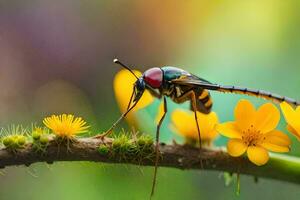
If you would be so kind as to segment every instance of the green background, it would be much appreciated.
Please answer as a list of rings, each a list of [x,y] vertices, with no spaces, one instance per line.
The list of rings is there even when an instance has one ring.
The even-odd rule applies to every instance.
[[[17,1],[0,1],[0,124],[3,128],[12,123],[29,125],[33,122],[41,123],[43,117],[64,112],[82,116],[92,125],[92,132],[105,131],[120,114],[112,86],[113,78],[119,67],[112,63],[112,59],[116,57],[138,70],[143,71],[151,67],[169,65],[180,67],[211,81],[221,84],[236,85],[266,90],[294,98],[300,99],[299,79],[300,49],[300,2],[296,0],[269,0],[187,1],[91,0],[87,1],[73,0],[55,0],[49,1],[37,0]],[[148,199],[150,194],[153,168],[124,165],[112,165],[83,162],[63,162],[50,165],[44,163],[36,164],[28,168],[22,166],[3,169],[0,178],[0,200],[43,199]],[[277,181],[260,179],[256,184],[252,176],[241,176],[241,196],[235,196],[236,184],[225,187],[221,172],[197,171],[186,171],[164,168],[160,168],[156,193],[154,199],[299,199],[300,193],[298,185]],[[232,120],[235,103],[243,96],[213,92],[214,109],[219,115],[221,121]],[[154,121],[159,100],[156,100],[153,104],[139,112],[144,126],[137,128],[148,133],[153,133],[155,129]],[[168,129],[170,123],[169,116],[163,124],[162,141],[169,142],[174,138],[180,142],[180,138]],[[293,143],[291,154],[300,156],[300,144],[292,135]],[[258,106],[266,101],[250,97],[246,97]],[[219,136],[215,145],[225,145],[226,139]],[[180,107],[169,101],[170,110]],[[284,131],[284,119],[279,128]],[[124,122],[119,129],[127,126]]]

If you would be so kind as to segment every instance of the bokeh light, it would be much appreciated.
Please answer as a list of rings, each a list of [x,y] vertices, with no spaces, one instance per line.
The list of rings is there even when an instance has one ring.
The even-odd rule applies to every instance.
[[[123,1],[109,0],[54,0],[50,1],[34,0],[0,1],[0,126],[4,127],[12,123],[21,123],[28,126],[32,122],[41,123],[42,118],[51,114],[70,113],[84,117],[92,127],[93,132],[103,132],[119,117],[120,113],[113,89],[113,79],[120,67],[112,63],[113,58],[117,57],[134,68],[143,71],[151,67],[169,65],[180,67],[213,82],[267,90],[294,98],[300,99],[299,79],[300,67],[300,29],[299,0],[209,1],[205,0],[177,1],[149,1],[129,0]],[[3,170],[3,174],[0,178],[0,199],[73,199],[148,199],[151,188],[153,168],[81,162],[63,163],[48,165],[42,162],[29,167],[11,167]],[[235,184],[225,188],[221,173],[204,171],[184,171],[166,168],[159,168],[157,191],[153,199],[252,199],[255,193],[257,199],[299,199],[300,192],[297,185],[270,180],[260,180],[255,184],[253,177],[241,176],[241,197],[235,195]],[[222,121],[233,119],[232,112],[234,105],[242,96],[212,92],[214,108]],[[155,132],[155,118],[158,111],[159,99],[149,106],[137,112],[144,127],[136,127],[150,134]],[[173,139],[181,141],[169,128],[170,116],[168,116],[162,127],[162,141],[169,142]],[[300,145],[294,137],[291,154],[300,156]],[[188,108],[187,104],[177,105],[168,100],[170,112],[176,108]],[[225,145],[226,139],[220,136],[215,145]],[[248,97],[253,102],[258,105],[266,101]],[[117,129],[128,128],[124,121]],[[283,119],[280,128],[284,130]]]

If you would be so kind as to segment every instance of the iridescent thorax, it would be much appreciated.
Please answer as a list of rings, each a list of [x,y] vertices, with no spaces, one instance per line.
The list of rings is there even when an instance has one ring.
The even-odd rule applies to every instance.
[[[164,77],[164,81],[170,81],[181,77],[182,76],[190,76],[191,74],[186,71],[179,68],[174,67],[170,66],[165,66],[160,69],[163,71]]]

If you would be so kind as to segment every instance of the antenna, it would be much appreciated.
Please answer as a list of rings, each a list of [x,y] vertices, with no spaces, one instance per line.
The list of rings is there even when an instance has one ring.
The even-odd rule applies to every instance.
[[[124,68],[131,72],[136,78],[137,79],[139,79],[129,67],[122,63],[116,58],[112,61],[115,63],[120,65]]]

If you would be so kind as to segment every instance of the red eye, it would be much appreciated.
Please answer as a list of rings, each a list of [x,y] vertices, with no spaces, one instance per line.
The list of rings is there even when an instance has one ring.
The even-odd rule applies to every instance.
[[[161,86],[163,78],[163,73],[161,69],[159,68],[152,68],[144,72],[144,75],[143,75],[145,82],[153,88],[159,88]]]

